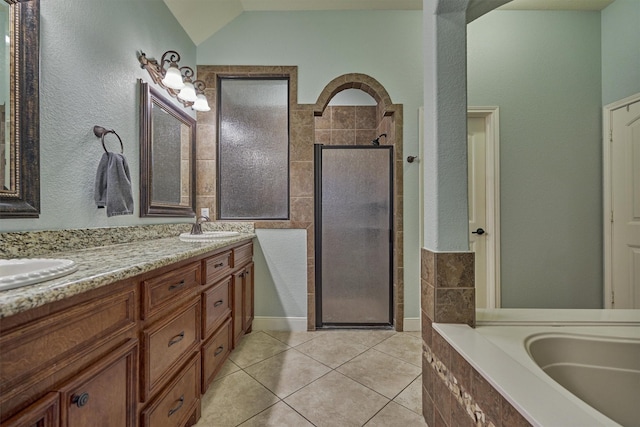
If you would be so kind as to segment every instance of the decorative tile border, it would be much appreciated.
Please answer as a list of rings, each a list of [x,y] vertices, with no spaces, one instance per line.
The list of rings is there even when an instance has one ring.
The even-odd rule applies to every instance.
[[[477,427],[497,427],[490,421],[487,422],[485,413],[475,400],[473,396],[460,384],[458,380],[449,370],[442,361],[438,359],[428,346],[424,346],[423,351],[423,355],[427,362],[445,385],[457,401],[465,410],[467,414]]]

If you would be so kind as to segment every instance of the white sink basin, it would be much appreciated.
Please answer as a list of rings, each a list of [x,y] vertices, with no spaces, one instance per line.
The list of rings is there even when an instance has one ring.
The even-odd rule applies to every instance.
[[[196,234],[184,233],[180,234],[180,240],[184,241],[197,242],[207,242],[214,241],[225,238],[235,237],[240,235],[240,232],[230,231],[211,231],[207,232],[203,232],[202,234]]]
[[[74,261],[65,259],[53,259],[36,258],[32,259],[12,259],[8,260],[4,259],[0,260],[0,291],[10,289],[41,282],[67,275],[77,270],[77,266]]]

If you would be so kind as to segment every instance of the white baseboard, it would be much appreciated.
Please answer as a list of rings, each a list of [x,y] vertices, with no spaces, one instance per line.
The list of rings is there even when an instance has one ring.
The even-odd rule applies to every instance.
[[[256,316],[253,321],[252,326],[253,330],[291,331],[307,331],[307,319],[304,317],[264,317]],[[408,332],[421,330],[421,318],[404,318],[404,331]]]
[[[262,317],[256,316],[253,321],[252,326],[252,330],[261,330],[284,331],[307,331],[307,317]]]
[[[404,318],[403,322],[403,329],[405,332],[416,331],[421,331],[421,319],[419,318]]]

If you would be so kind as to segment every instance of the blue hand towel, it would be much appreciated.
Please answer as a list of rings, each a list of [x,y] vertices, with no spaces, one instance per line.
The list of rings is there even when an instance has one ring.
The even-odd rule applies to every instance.
[[[102,208],[106,207],[108,217],[119,215],[126,215],[133,214],[134,205],[131,186],[131,182],[129,168],[125,158],[121,153],[106,152],[103,155],[98,166],[95,183],[95,192],[94,196],[97,207]]]

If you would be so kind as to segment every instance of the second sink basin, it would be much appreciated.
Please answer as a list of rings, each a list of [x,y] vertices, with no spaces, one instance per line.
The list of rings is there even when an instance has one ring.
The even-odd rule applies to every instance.
[[[201,234],[196,234],[184,233],[180,234],[180,240],[186,241],[199,242],[215,241],[224,238],[239,236],[240,234],[239,232],[231,231],[208,231]]]
[[[56,259],[35,258],[31,259],[4,259],[0,260],[0,291],[16,288],[57,278],[71,273],[77,270],[78,267],[74,261],[66,259]]]

